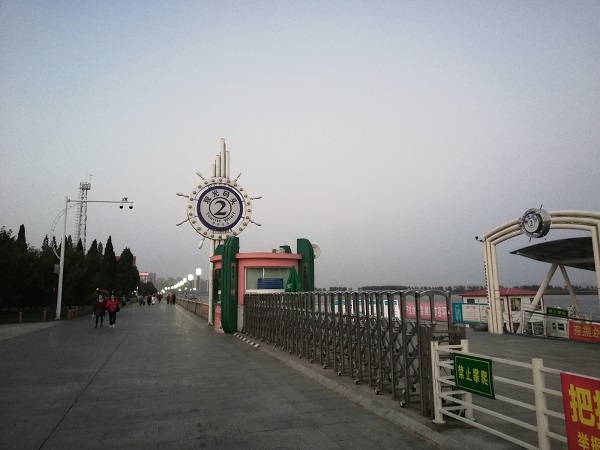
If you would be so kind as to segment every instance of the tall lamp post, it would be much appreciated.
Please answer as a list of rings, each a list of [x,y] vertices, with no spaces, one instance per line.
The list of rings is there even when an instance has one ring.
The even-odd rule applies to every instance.
[[[63,283],[64,277],[64,269],[66,240],[67,216],[68,207],[69,203],[119,203],[122,210],[125,204],[129,205],[129,209],[133,209],[133,201],[128,201],[126,197],[119,201],[86,200],[72,200],[66,197],[64,213],[64,223],[62,241],[60,256],[60,261],[59,276],[57,298],[56,315],[55,320],[60,320],[62,304]]]
[[[189,283],[190,281],[190,286],[189,291],[192,291],[193,290],[191,286],[192,286],[192,283],[191,283],[193,279],[194,278],[192,274],[188,274],[187,279]]]

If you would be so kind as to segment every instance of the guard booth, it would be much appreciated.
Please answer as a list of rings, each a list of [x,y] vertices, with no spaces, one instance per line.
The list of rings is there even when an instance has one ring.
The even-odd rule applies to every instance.
[[[243,315],[244,297],[245,293],[274,293],[286,291],[286,286],[292,272],[297,272],[301,291],[314,291],[314,253],[315,247],[307,239],[301,238],[297,239],[297,253],[292,253],[291,248],[285,244],[269,252],[239,253],[239,237],[228,237],[223,244],[216,247],[214,254],[210,259],[213,276],[213,296],[212,300],[214,323],[215,330],[227,333],[233,333],[242,329],[244,319]]]

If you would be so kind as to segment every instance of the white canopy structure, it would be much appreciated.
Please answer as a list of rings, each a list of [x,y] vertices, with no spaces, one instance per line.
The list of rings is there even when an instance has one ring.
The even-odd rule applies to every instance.
[[[573,291],[564,266],[578,267],[596,271],[596,286],[600,301],[600,273],[597,269],[600,265],[600,213],[588,211],[573,211],[569,210],[546,213],[545,211],[532,209],[527,211],[523,217],[506,223],[490,231],[482,237],[486,275],[486,283],[490,310],[488,316],[488,329],[490,333],[503,334],[503,324],[502,303],[500,292],[496,246],[505,241],[525,233],[531,237],[542,237],[550,229],[568,229],[588,231],[591,233],[591,251],[573,251],[574,247],[582,247],[581,242],[577,240],[562,240],[562,252],[560,246],[555,244],[553,252],[548,251],[551,247],[539,248],[535,251],[523,249],[512,252],[550,263],[551,267],[538,291],[534,300],[533,305],[538,303],[556,270],[560,268],[572,298],[575,298]],[[573,305],[578,308],[576,300]],[[571,243],[573,248],[569,248]]]

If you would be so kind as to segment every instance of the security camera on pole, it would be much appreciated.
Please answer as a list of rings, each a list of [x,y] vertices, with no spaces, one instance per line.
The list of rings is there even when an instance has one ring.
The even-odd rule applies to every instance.
[[[205,178],[199,171],[195,173],[203,180],[195,186],[189,196],[178,192],[177,195],[187,198],[186,213],[186,219],[176,224],[179,226],[187,221],[203,237],[198,248],[202,248],[205,239],[211,240],[210,258],[214,255],[216,247],[221,244],[229,237],[239,235],[249,223],[259,224],[251,220],[252,210],[252,201],[262,197],[250,197],[238,182],[241,173],[234,179],[230,179],[230,162],[229,151],[226,151],[225,139],[221,138],[221,150],[212,166],[212,177]],[[210,269],[208,278],[209,284],[209,313],[208,324],[213,326],[213,271]]]
[[[57,295],[56,320],[60,320],[61,316],[64,270],[66,239],[67,217],[67,212],[69,207],[69,203],[74,203],[78,204],[85,203],[120,203],[120,209],[123,209],[124,204],[129,204],[129,209],[133,209],[133,202],[129,201],[125,196],[121,201],[93,200],[72,200],[66,197],[64,213],[64,223],[60,256],[59,278]]]

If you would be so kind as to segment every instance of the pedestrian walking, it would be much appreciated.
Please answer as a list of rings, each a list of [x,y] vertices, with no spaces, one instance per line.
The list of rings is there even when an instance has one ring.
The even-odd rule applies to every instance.
[[[93,307],[95,318],[95,328],[99,327],[98,326],[98,322],[100,319],[100,327],[104,326],[103,325],[103,321],[106,310],[106,300],[100,294],[97,299],[95,299],[93,303]]]
[[[118,299],[112,294],[108,301],[106,303],[106,309],[108,310],[109,318],[109,323],[111,328],[114,328],[116,324],[116,318],[117,312],[121,310],[120,309],[119,305],[120,303]]]

